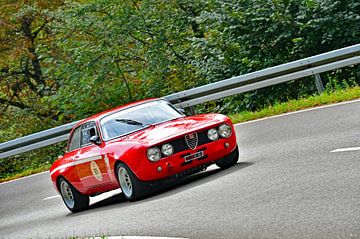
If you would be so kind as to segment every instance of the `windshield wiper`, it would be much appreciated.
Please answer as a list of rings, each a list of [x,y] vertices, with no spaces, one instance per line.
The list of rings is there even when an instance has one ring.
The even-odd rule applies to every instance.
[[[149,124],[144,124],[140,122],[130,119],[114,119],[118,122],[123,123],[131,125],[140,125],[140,126],[144,125],[148,125]]]

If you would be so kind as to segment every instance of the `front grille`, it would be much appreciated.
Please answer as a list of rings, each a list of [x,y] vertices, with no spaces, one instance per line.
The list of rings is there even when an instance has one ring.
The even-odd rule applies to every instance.
[[[181,158],[185,158],[187,156],[193,154],[191,153],[187,153],[180,155]],[[203,148],[199,148],[196,152],[204,151],[208,148],[205,147],[201,147]]]
[[[173,144],[172,145],[174,146],[174,154],[177,153],[190,149],[185,140],[185,137],[181,137],[167,143]],[[197,132],[197,148],[202,145],[212,142],[212,141],[208,139],[207,134],[207,130],[203,131]]]
[[[190,133],[192,134],[185,135],[185,141],[187,145],[190,149],[195,150],[197,146],[198,142],[198,136],[196,132],[194,133]]]

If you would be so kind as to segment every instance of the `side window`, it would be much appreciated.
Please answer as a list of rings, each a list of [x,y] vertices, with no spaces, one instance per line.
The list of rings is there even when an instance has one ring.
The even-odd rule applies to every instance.
[[[90,138],[95,135],[99,135],[97,133],[96,126],[95,122],[88,122],[84,124],[83,124],[81,128],[81,146],[87,145],[90,144]]]
[[[76,149],[80,148],[80,135],[81,127],[79,127],[75,129],[72,134],[70,142],[69,141],[68,151],[72,151]]]

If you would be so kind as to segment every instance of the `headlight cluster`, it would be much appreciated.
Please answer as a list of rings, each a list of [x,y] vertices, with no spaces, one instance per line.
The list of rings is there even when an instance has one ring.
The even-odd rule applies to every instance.
[[[157,147],[153,147],[148,149],[147,151],[147,155],[148,159],[152,162],[158,162],[161,158],[161,153],[165,156],[171,156],[174,152],[174,146],[168,143],[163,145],[162,144],[161,150]]]
[[[147,156],[150,161],[155,162],[159,161],[161,157],[161,153],[159,148],[155,147],[151,148],[150,147],[147,151]]]
[[[170,144],[164,144],[163,146],[162,144],[161,151],[165,156],[169,156],[173,154],[174,152],[174,147]]]
[[[216,141],[219,137],[219,135],[216,129],[212,128],[208,130],[207,134],[208,138],[212,141]]]
[[[217,130],[214,128],[209,129],[207,133],[208,138],[212,141],[215,141],[219,139],[219,135],[224,138],[229,138],[231,136],[232,132],[231,127],[227,124],[223,124],[218,127],[218,130]]]
[[[227,124],[222,124],[221,126],[220,124],[218,131],[221,137],[225,138],[229,138],[231,136],[232,132],[231,127]]]

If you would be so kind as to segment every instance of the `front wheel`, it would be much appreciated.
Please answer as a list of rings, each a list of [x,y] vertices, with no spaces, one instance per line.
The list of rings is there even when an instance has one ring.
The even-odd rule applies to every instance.
[[[145,195],[145,188],[144,183],[139,180],[134,174],[128,166],[123,163],[119,163],[116,169],[118,181],[124,197],[128,200],[133,201],[139,199]]]
[[[237,146],[234,151],[233,151],[228,155],[221,159],[216,162],[216,165],[221,168],[223,169],[228,168],[236,164],[238,160],[239,156],[239,151],[238,146]]]
[[[89,204],[89,196],[87,195],[82,194],[75,188],[66,180],[64,178],[60,178],[59,183],[59,190],[63,200],[66,206],[70,211],[74,212],[78,212],[88,208]]]

